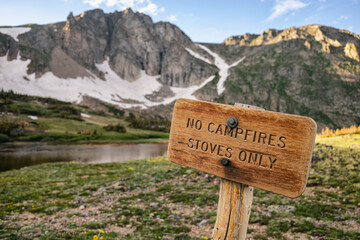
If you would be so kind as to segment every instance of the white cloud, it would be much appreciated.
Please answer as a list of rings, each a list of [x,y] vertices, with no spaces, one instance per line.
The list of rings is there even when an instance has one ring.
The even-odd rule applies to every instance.
[[[176,16],[177,15],[172,14],[171,15],[167,17],[168,22],[169,21],[173,21],[173,22],[178,20]]]
[[[146,13],[155,16],[160,12],[164,12],[165,10],[164,8],[160,8],[150,0],[83,0],[83,4],[88,4],[93,7],[97,8],[104,4],[108,7],[111,7],[116,6],[121,10],[123,10],[127,8],[131,8],[136,11],[138,11],[142,13]]]
[[[139,9],[139,12],[145,13],[149,13],[148,14],[156,16],[159,12],[163,12],[166,10],[163,8],[158,8],[158,6],[156,4],[152,3],[151,4],[150,0],[148,5],[144,7]]]
[[[343,20],[348,20],[350,18],[347,16],[340,16],[340,19]]]
[[[353,26],[349,26],[347,29],[347,30],[352,31],[353,30]]]
[[[93,7],[99,8],[97,7],[99,7],[101,3],[106,2],[103,0],[84,0],[83,2],[84,4],[88,4],[92,6]]]
[[[292,11],[300,9],[305,7],[309,5],[305,3],[300,0],[276,0],[276,4],[272,9],[272,13],[266,20],[266,21],[270,21],[287,13],[290,11]]]

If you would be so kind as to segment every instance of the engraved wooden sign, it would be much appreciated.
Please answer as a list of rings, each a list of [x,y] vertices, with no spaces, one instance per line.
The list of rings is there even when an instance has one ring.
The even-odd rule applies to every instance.
[[[201,101],[180,99],[175,103],[169,142],[168,155],[171,161],[234,181],[245,184],[293,198],[300,196],[303,192],[306,185],[316,132],[316,124],[311,118],[300,116],[255,109],[251,109]],[[234,118],[239,122],[235,128],[228,123],[229,118]]]

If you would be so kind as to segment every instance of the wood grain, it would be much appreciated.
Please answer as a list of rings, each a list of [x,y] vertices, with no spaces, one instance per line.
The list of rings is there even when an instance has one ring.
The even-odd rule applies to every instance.
[[[237,240],[246,238],[247,230],[251,209],[252,202],[253,198],[253,187],[238,183],[222,178],[220,184],[219,200],[217,213],[217,217],[212,236],[214,240]]]
[[[244,108],[214,103],[184,99],[179,99],[175,104],[170,135],[168,155],[171,161],[231,180],[290,197],[298,197],[303,193],[307,180],[316,131],[316,123],[310,118],[300,116],[261,110]],[[227,125],[227,119],[234,116],[239,122],[237,127],[231,130]],[[222,158],[230,159],[230,166],[225,166],[220,163]]]

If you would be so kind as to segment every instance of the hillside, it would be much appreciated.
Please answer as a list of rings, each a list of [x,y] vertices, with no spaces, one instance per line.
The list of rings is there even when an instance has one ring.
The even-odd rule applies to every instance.
[[[254,105],[261,106],[268,110],[299,114],[312,117],[318,122],[320,128],[326,126],[349,126],[353,123],[359,124],[360,118],[360,65],[359,61],[360,37],[350,32],[318,25],[311,25],[303,27],[286,29],[282,31],[268,30],[260,35],[253,35],[235,36],[227,39],[221,44],[215,44],[207,45],[210,49],[216,52],[229,62],[233,62],[241,56],[246,57],[242,63],[231,69],[230,74],[225,84],[225,92],[218,96],[212,89],[210,84],[199,92],[200,97],[204,91],[208,96],[212,93],[212,98],[225,103],[244,102]]]
[[[113,107],[130,111],[136,114],[170,118],[173,103],[177,98],[182,97],[231,104],[238,102],[259,106],[269,110],[310,116],[316,120],[320,129],[326,126],[337,127],[360,124],[360,37],[352,32],[319,25],[312,25],[282,30],[266,30],[261,35],[251,34],[230,37],[220,44],[195,43],[176,26],[165,22],[153,23],[149,16],[139,13],[134,13],[131,9],[107,14],[98,9],[85,12],[78,16],[69,15],[67,21],[45,25],[33,25],[10,28],[0,28],[0,88],[26,94],[45,97],[52,97],[60,100],[81,103],[94,108],[105,103]]]
[[[116,163],[96,164],[66,163],[48,163],[0,173],[0,239],[92,239],[94,235],[100,235],[107,239],[181,239],[204,240],[209,239],[216,219],[219,184],[219,178],[196,170],[183,167],[170,162],[167,158],[159,157],[147,159]],[[360,152],[347,146],[348,139],[344,139],[342,148],[316,144],[314,151],[307,187],[302,197],[296,199],[292,199],[260,190],[255,188],[247,237],[254,240],[271,239],[360,239],[360,174],[359,170]]]
[[[9,92],[0,91],[0,143],[11,142],[39,142],[69,144],[79,144],[122,143],[166,142],[168,140],[170,124],[168,120],[160,118],[152,119],[141,116],[136,117],[132,114],[129,114],[105,104],[101,106],[101,110],[94,110],[86,106],[73,104],[50,98],[45,98],[16,94]]]

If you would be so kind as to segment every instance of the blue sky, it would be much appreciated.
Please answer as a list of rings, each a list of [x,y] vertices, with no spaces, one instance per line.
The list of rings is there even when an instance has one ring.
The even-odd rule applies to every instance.
[[[268,28],[283,29],[294,26],[296,27],[311,24],[321,24],[351,31],[360,35],[360,0],[11,0],[0,0],[0,25],[18,25],[30,23],[44,24],[61,21],[65,21],[70,11],[77,15],[84,11],[96,8],[102,8],[106,13],[122,10],[129,7],[136,11],[142,12],[151,16],[154,22],[163,21],[170,21],[178,26],[194,41],[219,43],[230,36],[248,33],[261,33]]]

